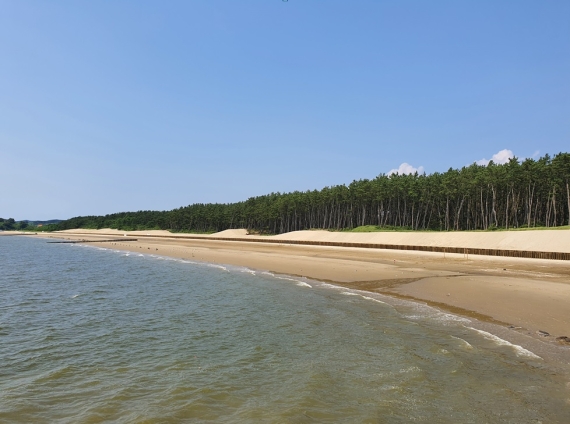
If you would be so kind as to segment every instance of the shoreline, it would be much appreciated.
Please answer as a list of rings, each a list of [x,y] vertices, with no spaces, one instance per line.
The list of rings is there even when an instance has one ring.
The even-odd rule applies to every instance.
[[[562,348],[570,346],[566,340],[555,340],[559,337],[570,337],[570,309],[567,305],[570,298],[570,261],[477,256],[467,259],[464,255],[414,251],[272,243],[264,243],[216,240],[207,236],[190,239],[175,236],[156,238],[130,232],[128,237],[137,237],[138,241],[109,241],[96,244],[102,247],[221,264],[240,266],[286,275],[308,278],[348,288],[424,304],[446,312],[505,328],[514,336],[518,333]],[[33,237],[92,241],[109,239],[109,235],[124,236],[125,232],[110,233],[103,231],[40,233]]]

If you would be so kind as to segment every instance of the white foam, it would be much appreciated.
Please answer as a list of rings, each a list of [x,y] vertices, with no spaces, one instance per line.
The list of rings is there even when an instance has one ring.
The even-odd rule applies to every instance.
[[[416,315],[403,315],[403,317],[409,319],[413,320],[417,320],[420,319],[425,318],[424,316]]]
[[[207,266],[209,267],[221,269],[225,271],[229,272],[227,268],[221,265],[213,264],[208,264]]]
[[[405,301],[407,306],[410,306],[417,314],[408,314],[404,315],[404,318],[415,320],[429,319],[443,323],[472,323],[469,319],[452,314],[444,312],[425,304],[413,302]]]
[[[377,299],[367,296],[362,296],[364,299],[373,301],[378,303],[385,304],[386,304],[386,303]]]
[[[343,292],[339,293],[343,295],[354,296],[359,296],[364,299],[366,300],[370,300],[378,303],[385,304],[387,304],[386,303],[378,299],[363,295],[359,293],[344,291],[346,292]]]
[[[461,338],[453,336],[450,336],[453,338],[458,340],[462,342],[467,349],[472,349],[473,347],[472,345],[465,340]]]
[[[518,345],[509,342],[497,336],[482,330],[477,329],[470,327],[465,327],[472,330],[480,334],[485,338],[494,342],[500,346],[508,346],[513,348],[518,356],[522,356],[531,358],[536,359],[542,359],[541,357],[526,349]]]
[[[77,298],[80,294],[74,294],[76,295],[72,295],[71,298],[73,299]]]
[[[320,287],[325,288],[338,290],[342,290],[346,289],[344,287],[331,284],[323,282],[321,282],[320,285]]]
[[[302,286],[312,288],[312,286],[302,281],[291,278],[282,277],[276,276],[273,277],[280,280],[282,280],[291,281],[296,283],[298,286]]]
[[[352,296],[359,296],[364,299],[391,306],[394,306],[390,303],[388,303],[373,297],[367,296],[361,293],[371,294],[369,292],[358,290],[352,291],[342,291],[340,294]],[[318,287],[337,290],[346,290],[345,287],[335,285],[327,283],[321,282]],[[391,298],[392,301],[396,301],[399,299]],[[382,296],[388,298],[390,297]]]
[[[309,284],[305,282],[292,278],[278,276],[270,272],[264,272],[261,274],[271,276],[271,277],[276,279],[290,281],[295,282],[297,286],[304,287],[312,288],[313,287]]]
[[[436,318],[442,321],[450,321],[459,322],[470,323],[471,321],[469,319],[452,314],[446,313],[441,312]]]
[[[404,373],[415,372],[421,371],[422,370],[418,367],[416,366],[412,366],[407,368],[401,369],[400,368],[400,373]]]

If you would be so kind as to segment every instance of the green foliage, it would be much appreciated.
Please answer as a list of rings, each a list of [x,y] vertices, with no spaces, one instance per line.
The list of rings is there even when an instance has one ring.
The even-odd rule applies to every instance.
[[[41,221],[27,221],[30,226],[34,226],[35,227],[41,224],[43,226],[51,224],[56,224],[62,221],[63,220],[54,219],[53,220]]]
[[[30,232],[47,231],[54,231],[58,229],[57,224],[62,220],[40,221],[16,221],[12,218],[6,219],[0,218],[0,231],[26,231]],[[36,225],[41,223],[48,223],[48,225],[44,224],[41,227]]]
[[[0,218],[0,230],[7,231],[15,230],[16,224],[15,220],[12,218],[6,219]]]
[[[59,230],[57,224],[49,224],[47,225],[43,225],[40,227],[35,226],[31,226],[26,229],[26,231],[41,232],[47,232]]]
[[[437,231],[466,230],[492,230],[518,228],[557,227],[570,224],[570,153],[561,153],[552,158],[548,154],[538,160],[528,159],[521,162],[514,158],[504,165],[491,163],[487,166],[473,165],[430,175],[380,175],[372,180],[364,179],[345,185],[326,187],[321,190],[286,193],[273,193],[230,204],[195,204],[169,211],[144,211],[119,213],[102,216],[75,217],[49,228],[61,230],[76,228],[96,229],[110,228],[128,231],[158,229],[180,232],[193,232],[210,233],[233,228],[244,228],[259,234],[276,234],[293,231],[317,228],[333,230],[370,231],[384,230],[401,231],[433,230]]]

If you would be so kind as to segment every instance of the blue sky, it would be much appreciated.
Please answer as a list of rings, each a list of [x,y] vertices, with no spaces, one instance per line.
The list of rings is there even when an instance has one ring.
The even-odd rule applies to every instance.
[[[48,219],[133,210],[166,210],[198,202],[232,202],[271,192],[316,189],[397,170],[422,169],[431,174],[510,152],[521,158],[570,150],[570,1],[424,1],[308,0],[96,1],[0,1],[0,217],[20,219]]]

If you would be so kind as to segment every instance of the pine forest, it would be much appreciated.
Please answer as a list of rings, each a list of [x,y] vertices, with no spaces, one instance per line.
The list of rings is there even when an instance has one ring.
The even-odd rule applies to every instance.
[[[313,191],[269,194],[230,204],[194,204],[169,211],[145,211],[117,213],[104,216],[88,216],[71,218],[58,224],[46,226],[45,230],[60,230],[76,228],[111,228],[125,230],[163,229],[178,232],[213,232],[235,228],[245,228],[261,234],[276,234],[298,230],[315,229],[344,230],[367,225],[390,229],[451,231],[570,226],[570,153],[560,153],[552,157],[546,155],[538,160],[528,159],[521,161],[515,158],[504,164],[473,165],[428,175],[381,175],[371,180],[363,179],[344,185],[333,186]]]

